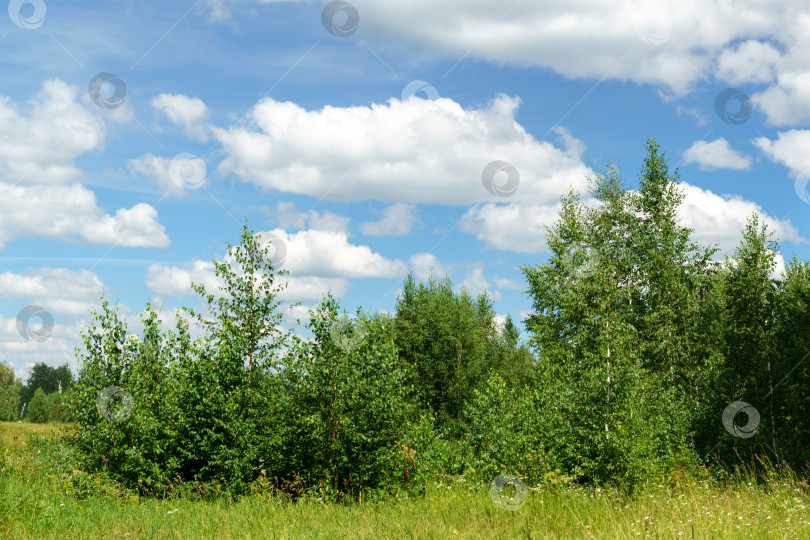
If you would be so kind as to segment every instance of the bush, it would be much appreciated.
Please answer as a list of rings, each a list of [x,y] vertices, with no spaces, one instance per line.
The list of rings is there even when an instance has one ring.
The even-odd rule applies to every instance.
[[[408,366],[398,357],[392,321],[386,318],[373,319],[359,313],[350,330],[347,319],[337,320],[338,304],[329,296],[311,312],[309,325],[315,337],[312,341],[296,340],[285,373],[291,399],[291,410],[296,412],[290,419],[289,440],[290,456],[285,476],[311,477],[321,482],[326,493],[336,495],[350,493],[358,494],[363,489],[408,487],[413,478],[402,474],[402,461],[394,457],[400,451],[404,433],[415,419],[416,407],[408,400],[414,389],[409,384]]]
[[[267,272],[266,252],[260,251],[252,233],[245,227],[240,246],[228,246],[232,262],[215,264],[217,274],[225,284],[218,298],[196,284],[195,288],[208,302],[209,313],[204,317],[188,309],[204,329],[204,338],[191,340],[188,324],[178,316],[175,331],[161,330],[157,313],[150,305],[141,316],[144,326],[143,338],[129,335],[125,324],[104,298],[101,311],[93,314],[94,325],[84,331],[85,352],[79,354],[81,368],[70,410],[78,424],[75,441],[82,462],[89,473],[106,472],[113,479],[147,494],[164,494],[177,488],[180,482],[192,482],[200,494],[228,492],[235,496],[257,489],[266,489],[271,477],[278,488],[296,493],[313,488],[328,496],[341,496],[411,483],[409,478],[402,480],[401,463],[389,458],[415,415],[406,365],[399,360],[391,320],[358,315],[364,330],[350,346],[334,325],[339,307],[330,295],[311,314],[309,325],[316,337],[311,341],[296,339],[283,356],[278,351],[288,338],[280,332],[273,272]],[[99,397],[123,394],[126,400],[99,403]]]
[[[51,413],[51,401],[42,389],[38,388],[33,395],[29,403],[25,412],[25,419],[28,421],[38,423],[44,423],[50,420]]]

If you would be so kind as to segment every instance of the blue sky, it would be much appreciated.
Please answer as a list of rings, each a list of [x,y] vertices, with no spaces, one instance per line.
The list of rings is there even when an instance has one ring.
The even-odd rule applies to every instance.
[[[104,289],[133,323],[148,299],[162,303],[168,320],[179,305],[197,306],[190,280],[214,284],[209,260],[224,256],[226,242],[238,242],[243,221],[285,243],[290,284],[284,299],[310,306],[329,288],[348,310],[393,310],[404,273],[446,273],[473,293],[488,291],[500,317],[524,318],[530,305],[518,265],[539,263],[547,258],[543,226],[553,224],[560,195],[571,186],[584,191],[588,176],[615,162],[630,186],[636,186],[647,135],[654,135],[680,173],[687,198],[680,217],[703,243],[718,243],[722,254],[733,252],[747,215],[759,211],[781,239],[783,259],[808,258],[808,179],[810,175],[810,14],[795,0],[780,0],[767,7],[729,0],[650,3],[632,0],[568,3],[533,0],[497,3],[476,0],[330,3],[314,1],[210,0],[196,2],[13,2],[0,25],[0,59],[4,67],[0,104],[0,361],[10,361],[23,378],[33,362],[72,363],[81,328]],[[510,163],[521,176],[516,192],[508,197],[493,196],[482,184],[481,172],[492,160]],[[53,316],[54,327],[47,339],[29,340],[18,331],[18,312],[29,305],[39,306]],[[732,87],[740,98],[716,107],[717,95]],[[106,72],[126,93],[93,81]],[[323,12],[333,13],[334,34],[324,24]],[[405,96],[405,88],[427,86],[423,92]],[[739,122],[723,121],[721,113],[740,116]],[[339,32],[353,16],[357,28]],[[289,328],[299,311],[287,312]]]

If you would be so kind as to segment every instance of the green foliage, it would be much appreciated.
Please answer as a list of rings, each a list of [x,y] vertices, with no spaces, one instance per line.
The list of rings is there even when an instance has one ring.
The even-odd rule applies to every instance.
[[[94,314],[94,325],[84,331],[85,350],[79,354],[81,368],[71,411],[78,423],[76,444],[87,472],[105,472],[128,487],[136,487],[144,493],[163,494],[175,489],[178,483],[194,481],[200,493],[228,491],[236,496],[272,478],[278,488],[293,492],[299,488],[318,487],[331,496],[397,484],[395,463],[386,458],[394,451],[398,430],[406,429],[414,416],[406,364],[399,361],[391,318],[361,316],[366,335],[349,349],[335,341],[334,323],[339,307],[330,296],[311,313],[309,326],[316,338],[312,341],[295,340],[283,354],[279,351],[287,342],[287,335],[278,330],[280,319],[272,266],[246,226],[239,246],[229,246],[229,263],[214,262],[217,276],[225,285],[216,295],[195,284],[195,289],[207,302],[208,314],[187,310],[202,329],[203,337],[192,341],[188,324],[178,316],[175,331],[161,330],[156,312],[150,305],[141,316],[145,332],[141,338],[128,333],[127,326],[104,298],[101,311]],[[126,400],[99,408],[98,399],[112,388],[131,395],[133,408],[126,412]]]
[[[700,335],[695,297],[700,291],[700,284],[708,280],[711,249],[703,249],[689,240],[692,231],[677,224],[676,211],[683,197],[677,187],[677,172],[671,175],[655,141],[649,140],[638,193],[624,187],[616,169],[610,166],[592,182],[592,194],[601,204],[595,208],[585,207],[574,192],[563,198],[560,219],[547,236],[552,255],[546,264],[523,268],[535,309],[526,324],[538,357],[539,379],[544,389],[553,389],[540,406],[553,412],[549,419],[562,430],[547,440],[563,469],[597,483],[614,482],[630,490],[645,477],[682,461],[685,448],[691,445],[692,419],[699,387],[707,382],[698,375],[710,367],[711,357],[693,354],[691,338]]]
[[[507,373],[509,381],[519,385],[532,365],[530,353],[518,347],[514,327],[510,327],[508,338],[500,338],[497,334],[492,303],[485,293],[473,299],[466,290],[454,292],[449,277],[439,280],[430,277],[428,283],[417,283],[411,272],[403,283],[403,292],[396,305],[396,343],[404,360],[413,368],[415,389],[423,409],[435,411],[439,428],[447,428],[452,435],[458,436],[464,431],[460,421],[464,406],[471,398],[475,389],[484,383],[487,372],[493,368]]]
[[[398,443],[415,418],[415,409],[408,398],[414,392],[410,386],[409,365],[402,361],[397,352],[392,321],[388,318],[373,318],[359,312],[349,328],[338,325],[338,303],[329,295],[311,312],[308,325],[314,336],[312,342],[296,338],[283,374],[290,398],[290,409],[296,413],[291,420],[288,472],[301,476],[306,472],[314,478],[327,479],[326,486],[333,492],[357,492],[366,487],[374,488],[401,484],[404,480],[396,467],[401,463],[393,457],[399,452]],[[344,334],[349,340],[340,339]]]
[[[38,423],[45,423],[50,419],[51,413],[51,401],[45,393],[42,388],[38,388],[32,397],[25,412],[25,417],[27,421]]]
[[[10,364],[4,363],[0,363],[0,421],[16,421],[19,415],[20,397],[22,386],[20,380],[15,377],[13,368]]]
[[[51,394],[59,391],[60,385],[63,391],[71,386],[74,382],[73,376],[69,367],[67,364],[54,368],[42,362],[35,364],[32,368],[28,379],[21,392],[21,398],[23,402],[28,402],[33,396],[36,390],[40,387],[47,394]]]
[[[218,292],[193,284],[203,301],[200,311],[183,308],[172,329],[165,329],[151,304],[141,315],[143,334],[134,336],[106,298],[83,335],[78,382],[59,396],[50,391],[54,371],[46,366],[34,369],[29,418],[74,419],[78,425],[73,443],[84,475],[70,480],[77,493],[92,493],[94,479],[106,478],[149,495],[193,490],[199,495],[279,491],[294,497],[341,498],[427,490],[436,480],[459,476],[489,483],[499,473],[517,474],[533,485],[558,486],[575,482],[611,486],[633,493],[655,478],[676,477],[710,456],[732,463],[763,449],[799,468],[810,459],[810,359],[810,264],[793,259],[782,282],[772,278],[778,247],[755,214],[747,223],[739,249],[722,264],[711,260],[718,249],[699,245],[676,217],[684,196],[663,152],[650,138],[637,190],[628,189],[613,165],[592,180],[591,194],[598,204],[584,204],[573,190],[563,197],[558,221],[547,232],[550,255],[546,263],[522,267],[533,309],[525,322],[527,344],[509,315],[499,329],[490,297],[454,290],[449,277],[420,283],[409,273],[393,315],[368,314],[359,309],[350,320],[330,293],[308,313],[309,340],[282,331],[279,296],[284,284],[246,224],[239,245],[229,245],[225,261],[214,261]],[[720,419],[731,401],[748,401],[762,414],[758,434],[748,440],[730,435]],[[0,415],[14,409],[20,386],[0,368]]]

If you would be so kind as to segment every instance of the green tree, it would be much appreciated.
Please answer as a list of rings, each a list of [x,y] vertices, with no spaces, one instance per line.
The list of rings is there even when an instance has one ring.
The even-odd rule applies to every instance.
[[[690,344],[682,335],[692,336],[697,319],[694,315],[695,284],[706,271],[711,250],[701,249],[689,240],[690,231],[678,225],[675,216],[682,197],[677,187],[677,173],[671,175],[655,141],[649,140],[638,193],[627,190],[614,166],[592,180],[591,194],[599,204],[595,207],[585,206],[574,191],[563,197],[559,220],[547,233],[552,254],[547,264],[522,267],[527,279],[534,310],[525,323],[538,358],[538,383],[551,394],[547,407],[560,412],[553,431],[562,443],[556,457],[566,470],[596,482],[617,481],[631,488],[653,473],[659,472],[684,455],[686,444],[691,444],[690,389],[694,382]],[[568,384],[573,392],[561,387]]]
[[[800,466],[810,461],[810,419],[806,413],[810,408],[810,394],[807,390],[810,386],[810,322],[810,262],[798,260],[795,256],[787,264],[784,281],[778,284],[781,298],[776,307],[774,321],[774,338],[770,353],[774,360],[772,372],[772,388],[764,401],[766,408],[773,405],[774,411],[776,438],[776,450],[791,463]]]
[[[742,240],[732,259],[726,261],[723,283],[724,300],[723,327],[725,364],[717,393],[726,400],[717,407],[719,416],[725,406],[735,401],[743,401],[752,404],[761,414],[761,422],[757,438],[746,442],[754,443],[766,441],[772,447],[776,446],[775,431],[776,425],[771,394],[775,382],[773,368],[777,349],[774,333],[779,287],[772,277],[778,245],[771,237],[766,224],[760,225],[758,215],[754,214],[749,218],[742,235]]]
[[[409,397],[413,392],[409,385],[408,365],[399,357],[394,337],[393,320],[389,317],[371,317],[358,310],[356,319],[349,321],[338,317],[339,304],[329,295],[311,311],[308,325],[314,336],[313,340],[304,341],[296,337],[292,352],[287,358],[285,376],[290,383],[291,409],[296,412],[291,418],[291,440],[289,444],[287,479],[309,473],[312,479],[323,480],[331,493],[358,493],[365,487],[375,488],[404,483],[396,468],[401,465],[395,458],[404,434],[416,420],[416,409]]]
[[[529,383],[533,374],[535,363],[535,359],[528,347],[521,341],[519,328],[515,324],[510,315],[507,314],[504,323],[502,331],[496,336],[490,337],[490,351],[487,355],[490,361],[491,368],[502,377],[509,388],[519,388]]]
[[[403,282],[403,292],[396,305],[396,343],[404,360],[413,368],[415,389],[423,406],[436,412],[438,425],[450,429],[455,435],[461,432],[460,418],[465,403],[472,397],[474,389],[483,384],[492,361],[490,342],[496,337],[493,304],[485,293],[473,299],[466,290],[454,293],[449,276],[441,280],[430,277],[427,284],[417,282],[412,272]]]
[[[38,388],[42,388],[47,395],[57,391],[60,387],[60,383],[63,390],[71,386],[74,382],[72,373],[67,363],[55,368],[41,362],[34,365],[23,389],[21,397],[24,402],[29,401]]]
[[[16,421],[19,416],[20,399],[22,384],[20,380],[16,377],[12,366],[7,363],[0,363],[0,421]]]
[[[203,285],[194,283],[193,288],[205,300],[209,314],[188,310],[205,333],[206,347],[193,362],[182,366],[181,375],[187,381],[182,408],[180,435],[185,441],[182,447],[185,472],[205,479],[228,478],[237,491],[243,489],[256,475],[255,465],[260,458],[258,441],[268,436],[280,443],[273,431],[276,427],[268,419],[276,417],[284,403],[277,396],[278,378],[270,375],[280,370],[280,351],[288,341],[288,335],[280,329],[282,318],[277,297],[286,286],[286,282],[278,282],[278,276],[287,275],[287,271],[274,269],[270,260],[268,246],[262,247],[254,233],[246,224],[243,228],[240,245],[228,245],[228,261],[214,261],[215,275],[223,282],[217,294],[207,291]]]
[[[28,404],[25,414],[25,419],[28,421],[38,423],[45,423],[50,420],[51,412],[51,404],[49,399],[42,388],[37,388]]]

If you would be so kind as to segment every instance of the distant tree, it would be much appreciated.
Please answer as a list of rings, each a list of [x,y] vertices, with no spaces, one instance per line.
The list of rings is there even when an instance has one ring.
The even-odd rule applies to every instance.
[[[45,393],[42,388],[37,388],[28,404],[25,413],[25,419],[28,421],[38,423],[44,423],[49,421],[51,410],[51,403],[48,397]]]
[[[490,351],[488,355],[492,369],[499,373],[509,388],[520,388],[529,382],[534,371],[535,359],[528,346],[521,341],[519,329],[507,313],[502,331],[490,340]]]
[[[60,383],[63,391],[74,384],[73,375],[67,363],[55,368],[43,363],[37,363],[32,367],[31,372],[22,391],[21,397],[23,401],[28,401],[32,398],[35,391],[41,387],[46,394],[58,392]]]
[[[15,375],[13,367],[9,364],[3,362],[0,366],[0,421],[16,421],[19,415],[20,397],[22,387],[22,383]]]
[[[436,412],[438,426],[450,428],[456,434],[461,433],[460,418],[464,405],[483,382],[494,361],[492,341],[497,337],[491,300],[484,293],[473,299],[467,291],[454,292],[450,278],[438,279],[431,276],[427,283],[417,283],[412,272],[404,279],[402,296],[397,300],[395,317],[396,341],[402,358],[413,368],[416,391],[423,406]]]

